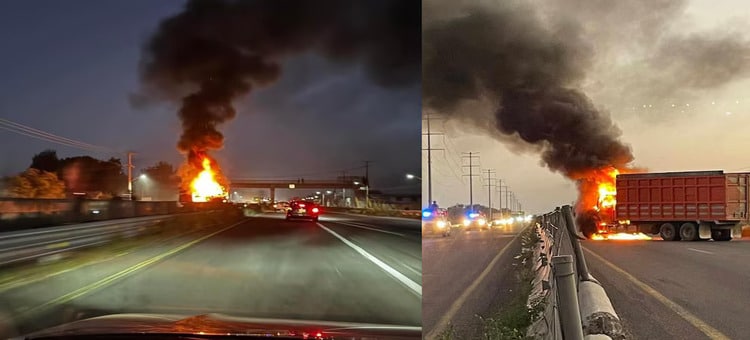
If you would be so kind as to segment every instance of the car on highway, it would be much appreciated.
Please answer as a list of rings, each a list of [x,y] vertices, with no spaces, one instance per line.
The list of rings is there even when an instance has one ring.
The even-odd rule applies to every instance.
[[[422,235],[442,235],[443,237],[450,236],[451,232],[451,224],[448,218],[447,210],[443,209],[433,209],[427,208],[422,211]]]
[[[286,212],[290,207],[290,206],[289,202],[283,201],[279,201],[281,202],[276,202],[273,206],[276,211],[281,212]]]
[[[462,224],[465,230],[486,230],[490,229],[487,219],[484,213],[476,211],[468,211],[464,217]]]
[[[286,213],[286,220],[297,219],[309,219],[312,221],[317,222],[322,211],[320,207],[316,204],[312,202],[308,201],[293,201],[289,204],[289,208]]]

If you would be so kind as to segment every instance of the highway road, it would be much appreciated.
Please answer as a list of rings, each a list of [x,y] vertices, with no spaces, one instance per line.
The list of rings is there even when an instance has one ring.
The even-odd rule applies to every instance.
[[[703,241],[699,242],[667,242],[658,239],[650,241],[584,241],[586,261],[592,273],[603,285],[625,327],[635,339],[747,339],[750,332],[750,309],[748,305],[750,297],[750,239],[735,240],[728,242]]]
[[[460,339],[478,338],[482,331],[482,322],[477,315],[491,316],[500,310],[504,302],[509,301],[516,284],[512,265],[514,256],[520,253],[520,241],[515,237],[520,230],[516,228],[487,231],[463,231],[459,228],[455,228],[451,237],[425,237],[422,242],[424,290],[423,305],[423,332],[427,339],[433,339],[451,327],[455,338]]]
[[[240,316],[332,321],[343,321],[421,326],[422,263],[420,222],[416,220],[368,217],[338,214],[323,215],[318,223],[307,221],[285,221],[282,214],[268,213],[244,219],[238,223],[208,227],[196,233],[142,246],[135,251],[102,262],[60,273],[47,279],[0,292],[0,325],[5,325],[5,336],[32,331],[76,319],[108,314],[129,312],[188,314],[221,313]]]

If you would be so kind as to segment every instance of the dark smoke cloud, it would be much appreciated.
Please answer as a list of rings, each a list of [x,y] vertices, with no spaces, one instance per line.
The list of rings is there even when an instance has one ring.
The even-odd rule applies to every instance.
[[[268,86],[278,79],[282,71],[281,65],[286,57],[306,52],[319,53],[336,62],[361,65],[375,84],[388,87],[411,85],[420,80],[420,40],[421,10],[419,1],[389,0],[356,1],[344,0],[289,0],[239,1],[196,0],[188,2],[182,12],[163,21],[156,32],[146,44],[141,67],[142,92],[133,100],[139,104],[148,103],[150,99],[167,99],[181,103],[179,114],[182,121],[183,132],[177,147],[188,155],[189,163],[199,169],[201,159],[209,151],[223,147],[223,136],[217,127],[236,116],[233,101],[247,94],[255,87]]]
[[[715,32],[710,33],[700,33],[682,36],[670,36],[663,39],[656,47],[654,53],[646,60],[650,69],[655,71],[649,76],[642,77],[643,80],[653,80],[656,86],[649,86],[644,82],[636,82],[633,86],[644,85],[655,98],[662,97],[670,97],[681,90],[685,89],[706,90],[718,88],[735,80],[746,78],[750,72],[750,42],[740,35],[726,35]]]
[[[613,109],[628,115],[636,113],[643,119],[668,123],[678,115],[685,117],[685,103],[695,103],[696,99],[705,98],[713,91],[739,80],[746,79],[750,68],[750,41],[742,28],[744,21],[734,22],[729,17],[725,24],[707,31],[688,32],[697,18],[686,16],[688,0],[642,0],[622,1],[572,0],[568,1],[540,1],[536,3],[545,17],[555,18],[564,17],[581,23],[587,39],[595,45],[597,55],[594,68],[590,72],[597,80],[587,87],[588,94],[611,105]],[[654,109],[644,110],[637,109],[645,104],[652,105]],[[673,109],[671,104],[676,104],[682,108]]]
[[[564,20],[543,22],[532,8],[496,3],[491,6],[478,6],[462,8],[457,16],[425,21],[423,53],[423,99],[427,110],[462,119],[471,116],[477,126],[493,120],[496,124],[485,129],[493,136],[513,136],[514,143],[534,145],[541,152],[542,160],[551,170],[560,172],[571,178],[579,178],[593,169],[609,166],[623,167],[634,159],[630,149],[619,140],[620,131],[607,114],[596,108],[579,87],[592,61],[593,49],[582,35],[579,25]],[[494,102],[496,109],[491,120],[476,118],[480,115],[461,111],[461,103],[484,98]]]

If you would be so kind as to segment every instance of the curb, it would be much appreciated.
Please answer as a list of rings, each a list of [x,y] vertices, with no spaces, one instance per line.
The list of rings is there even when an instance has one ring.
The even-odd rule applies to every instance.
[[[591,281],[582,281],[579,285],[579,291],[578,293],[581,317],[583,324],[584,334],[588,340],[589,336],[598,335],[604,335],[606,338],[595,337],[590,339],[625,339],[626,337],[624,329],[621,322],[614,309],[604,289],[599,283]]]

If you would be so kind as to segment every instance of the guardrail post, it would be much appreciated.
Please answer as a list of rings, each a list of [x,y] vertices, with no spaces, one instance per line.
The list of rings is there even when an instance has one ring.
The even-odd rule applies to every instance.
[[[573,259],[571,255],[560,255],[552,258],[552,262],[558,298],[558,308],[562,329],[564,340],[584,340],[583,331],[577,295],[575,272],[573,269]]]
[[[576,260],[576,268],[582,281],[590,281],[591,279],[587,266],[580,242],[577,235],[575,222],[573,216],[571,206],[567,205],[562,207],[562,211],[566,226],[569,233]]]

